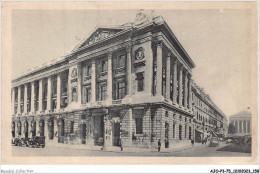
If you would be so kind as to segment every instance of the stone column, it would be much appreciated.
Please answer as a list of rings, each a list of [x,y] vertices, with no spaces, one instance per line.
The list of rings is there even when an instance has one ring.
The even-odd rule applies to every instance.
[[[35,112],[35,82],[31,82],[31,113]]]
[[[127,145],[131,146],[132,144],[132,108],[130,108],[128,109],[129,119],[129,125],[128,130],[129,132],[128,137],[129,135],[128,139],[129,143],[128,141],[129,144]]]
[[[24,113],[27,113],[27,96],[28,84],[25,84],[24,87]]]
[[[177,58],[176,57],[172,60],[174,61],[173,68],[173,103],[176,104],[177,102],[177,97],[178,93],[177,88]]]
[[[80,61],[77,65],[78,73],[78,80],[77,87],[78,95],[77,99],[79,99],[77,101],[79,106],[81,106],[82,102],[82,89],[81,91],[82,83],[82,69],[81,71],[82,68],[81,63]]]
[[[189,76],[188,81],[189,81],[188,85],[188,89],[189,93],[188,91],[189,98],[188,96],[189,100],[188,101],[189,105],[189,109],[192,110],[192,96],[191,83],[192,83],[191,78],[191,74],[189,74]]]
[[[47,92],[47,111],[48,113],[51,109],[51,85],[52,81],[51,83],[51,77],[48,77]]]
[[[32,137],[31,128],[31,120],[27,120],[28,126],[27,124],[28,130],[28,138],[31,138]]]
[[[182,77],[183,65],[181,65],[179,71],[180,71],[179,74],[179,88],[178,86],[179,90],[178,94],[179,96],[179,105],[182,106],[182,88],[183,90],[182,85]]]
[[[236,123],[237,121],[237,132],[235,133],[239,133],[239,127],[240,129],[239,122],[237,119]]]
[[[108,56],[108,62],[107,60],[108,64],[107,77],[107,100],[108,104],[112,104],[112,54],[110,51],[107,56]]]
[[[58,132],[58,121],[59,120],[55,119],[53,121],[54,126],[53,127],[54,131],[54,135],[53,139],[56,144],[58,141],[58,133],[55,132]]]
[[[157,44],[157,54],[156,67],[157,65],[156,70],[156,96],[162,96],[162,43],[160,40]]]
[[[132,77],[131,79],[132,73],[132,63],[131,50],[131,46],[127,46],[126,49],[127,55],[127,59],[126,57],[127,61],[127,66],[126,64],[127,68],[127,93],[130,97],[132,94]]]
[[[41,78],[39,81],[39,107],[38,111],[41,112],[43,109],[43,104],[42,106],[43,100],[43,81]]]
[[[248,133],[247,128],[248,127],[247,120],[245,122],[245,133]]]
[[[45,140],[48,141],[49,140],[48,131],[48,120],[47,117],[44,121],[44,136],[46,137]]]
[[[17,112],[19,114],[21,114],[21,86],[18,86],[18,101],[17,99],[18,103]]]
[[[94,102],[96,101],[96,66],[95,59],[93,59],[92,62],[92,66],[91,70],[92,68],[91,83],[91,101]]]
[[[61,73],[58,73],[57,76],[57,103],[56,110],[59,111],[60,109],[61,94]]]
[[[188,90],[187,86],[188,82],[187,83],[188,79],[187,75],[188,73],[186,69],[184,72],[184,78],[185,76],[184,81],[184,107],[187,108],[187,103],[188,105],[187,101],[188,97]]]
[[[241,120],[241,125],[242,129],[241,127],[241,133],[244,133],[244,120]]]
[[[36,136],[40,136],[40,129],[39,120],[35,120],[36,122]]]
[[[14,116],[15,112],[15,87],[13,87],[11,93],[12,91],[12,113]]]
[[[171,69],[170,70],[171,66],[171,62],[170,61],[171,57],[171,53],[168,53],[167,59],[166,62],[166,67],[167,65],[166,70],[166,97],[169,102],[170,100],[170,79],[171,81],[170,77],[171,79],[170,75]]]

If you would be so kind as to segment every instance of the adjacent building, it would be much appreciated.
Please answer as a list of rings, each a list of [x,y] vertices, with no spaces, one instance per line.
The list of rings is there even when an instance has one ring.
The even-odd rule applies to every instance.
[[[193,83],[192,88],[192,92],[193,110],[194,116],[195,136],[195,140],[197,141],[201,141],[201,139],[211,135],[212,131],[223,136],[227,135],[227,131],[228,127],[227,122],[227,118],[223,112],[213,103],[209,95],[205,93],[204,89],[200,87],[194,82]]]
[[[12,136],[30,137],[37,135],[46,137],[47,144],[63,143],[72,144],[85,144],[89,146],[96,146],[101,145],[106,147],[119,145],[119,139],[123,140],[125,146],[150,147],[156,145],[159,139],[170,146],[176,143],[190,143],[190,139],[195,139],[196,132],[201,132],[201,124],[204,130],[222,131],[226,122],[225,116],[203,92],[192,82],[192,70],[195,65],[170,28],[161,16],[154,17],[148,16],[142,10],[137,14],[135,23],[128,23],[118,26],[108,26],[98,27],[88,38],[84,40],[69,54],[62,59],[58,59],[31,70],[12,81]]]
[[[233,126],[234,124],[235,130],[235,134],[238,135],[251,135],[252,128],[251,127],[252,123],[251,122],[251,113],[247,111],[243,111],[241,112],[240,112],[229,117],[229,124],[230,122]]]

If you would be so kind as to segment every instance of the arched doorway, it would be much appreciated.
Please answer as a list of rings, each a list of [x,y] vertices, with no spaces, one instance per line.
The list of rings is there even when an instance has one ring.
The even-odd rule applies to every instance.
[[[86,144],[86,124],[80,124],[79,126],[81,133],[80,131],[81,141],[82,144]]]
[[[19,121],[17,125],[18,131],[17,129],[18,135],[19,136],[21,136],[21,122]]]
[[[191,140],[191,127],[189,125],[189,140]]]
[[[40,136],[44,136],[44,122],[45,121],[41,120],[39,122],[39,128]]]
[[[33,121],[31,123],[31,129],[32,137],[36,136],[36,123],[37,122]]]
[[[60,143],[64,143],[64,120],[63,119],[59,119],[58,122],[58,142]]]
[[[53,140],[54,136],[54,123],[53,119],[50,119],[48,122],[48,135],[50,140]]]
[[[182,140],[182,125],[179,125],[179,140]]]
[[[12,126],[11,124],[12,128],[12,136],[14,139],[15,135],[15,122],[12,122]]]
[[[58,136],[64,136],[64,120],[62,119],[61,118],[58,122]]]
[[[24,123],[24,130],[25,138],[28,138],[28,122],[26,120]]]

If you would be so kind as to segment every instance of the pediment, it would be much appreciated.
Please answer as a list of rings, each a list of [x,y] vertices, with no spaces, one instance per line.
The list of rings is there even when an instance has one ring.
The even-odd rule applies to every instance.
[[[77,49],[79,49],[86,46],[91,45],[99,41],[101,41],[113,36],[114,35],[119,32],[123,30],[123,28],[97,28],[90,36],[83,41],[83,43],[79,44],[81,45],[76,48]]]

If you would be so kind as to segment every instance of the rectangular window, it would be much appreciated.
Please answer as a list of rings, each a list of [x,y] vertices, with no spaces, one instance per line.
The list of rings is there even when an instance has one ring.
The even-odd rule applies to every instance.
[[[87,88],[86,91],[86,101],[87,103],[90,102],[91,98],[91,88]]]
[[[125,55],[120,55],[118,58],[118,68],[126,67],[125,66]]]
[[[107,87],[106,84],[102,84],[101,86],[100,84],[100,89],[99,94],[101,102],[102,100],[106,100]]]
[[[101,63],[101,72],[106,72],[107,70],[107,60],[102,60]]]
[[[43,110],[46,110],[47,108],[47,84],[46,82],[43,86]]]
[[[74,133],[74,121],[71,121],[70,124],[70,133]]]
[[[27,91],[27,111],[28,113],[31,111],[31,107],[30,109],[31,105],[31,88],[32,87],[28,86]]]
[[[135,119],[136,127],[136,134],[142,134],[143,132],[143,119],[141,118],[137,118]]]
[[[91,99],[91,88],[88,86],[84,86],[83,89],[83,94],[84,98],[83,99],[83,103],[89,103]]]
[[[118,95],[117,95],[119,100],[120,99],[121,99],[125,97],[125,82],[121,82],[123,81],[119,82],[118,81],[117,87],[118,91]]]
[[[83,68],[83,76],[91,76],[91,65],[85,65]]]
[[[187,125],[185,125],[185,138],[187,138]]]
[[[144,78],[143,73],[137,73],[136,76],[137,76],[136,81],[137,79],[137,91],[140,92],[144,90]]]
[[[173,138],[175,138],[175,122],[173,125]]]
[[[52,81],[52,97],[54,97],[54,95],[56,95],[57,94],[57,79],[56,78]],[[55,96],[56,97],[56,96]]]

